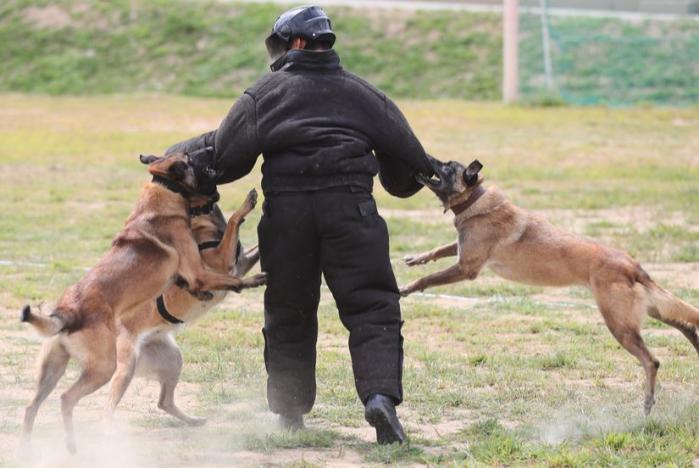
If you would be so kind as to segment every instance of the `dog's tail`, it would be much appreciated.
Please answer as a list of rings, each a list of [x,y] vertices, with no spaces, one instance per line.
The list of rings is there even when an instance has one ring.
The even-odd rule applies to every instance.
[[[62,331],[65,327],[63,320],[59,317],[54,315],[54,316],[47,317],[32,312],[30,306],[28,304],[22,309],[20,318],[21,322],[26,322],[32,325],[41,335],[48,336],[52,336],[57,334]]]
[[[645,288],[648,299],[647,313],[652,317],[676,328],[686,336],[699,354],[699,337],[696,332],[699,327],[699,309],[673,295],[673,294],[656,284],[644,270],[639,267],[639,271],[637,277],[637,281]]]

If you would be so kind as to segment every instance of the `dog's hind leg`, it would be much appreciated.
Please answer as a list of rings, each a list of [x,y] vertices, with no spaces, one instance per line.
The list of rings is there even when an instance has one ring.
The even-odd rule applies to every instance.
[[[694,347],[699,355],[699,337],[696,328],[683,325],[668,321],[669,322],[664,322],[678,329],[690,342]]]
[[[620,344],[640,361],[644,369],[646,377],[644,407],[645,415],[649,414],[655,402],[655,387],[657,371],[660,365],[658,361],[647,348],[640,334],[640,327],[645,310],[645,301],[637,292],[624,281],[600,285],[593,289],[599,308],[610,331]]]
[[[82,367],[82,372],[78,379],[61,397],[61,408],[66,436],[66,446],[70,453],[76,453],[73,419],[73,410],[80,399],[94,392],[107,383],[113,375],[116,365],[116,348],[111,330],[104,325],[97,329],[84,329],[78,334],[71,337],[70,349],[75,351],[74,355]]]
[[[121,332],[117,338],[116,353],[116,370],[111,380],[111,389],[105,417],[107,422],[111,422],[116,408],[124,395],[133,378],[139,351],[138,348],[138,339],[127,332]]]
[[[235,274],[240,277],[245,276],[249,271],[259,260],[260,255],[258,246],[256,245],[242,253],[236,264]]]
[[[647,310],[650,316],[658,320],[679,330],[690,342],[699,355],[699,337],[697,334],[696,327],[670,319],[662,317],[655,306],[650,305]]]
[[[155,373],[161,386],[158,407],[169,414],[183,421],[190,426],[199,426],[205,423],[207,419],[188,416],[177,407],[174,400],[174,392],[179,381],[183,364],[182,353],[171,335],[167,335],[160,339],[151,341],[144,345],[142,352],[142,362],[147,368]]]
[[[216,251],[215,255],[223,260],[225,267],[232,265],[235,260],[235,255],[238,244],[240,226],[245,220],[245,216],[253,210],[257,202],[257,193],[255,189],[251,189],[242,205],[230,218],[222,239]]]
[[[34,423],[39,407],[53,390],[61,377],[64,373],[69,360],[70,356],[60,341],[60,337],[55,337],[45,342],[40,360],[39,369],[37,391],[31,403],[26,407],[24,416],[22,445],[26,447],[30,440]]]

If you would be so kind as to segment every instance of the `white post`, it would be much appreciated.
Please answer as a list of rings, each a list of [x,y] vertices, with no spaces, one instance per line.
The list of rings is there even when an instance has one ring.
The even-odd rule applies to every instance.
[[[548,17],[548,9],[547,0],[540,0],[540,9],[542,40],[542,45],[544,64],[547,86],[549,90],[554,90],[554,85],[553,69],[552,65],[550,43],[550,35]]]
[[[518,80],[518,28],[518,0],[504,0],[503,11],[503,86],[502,94],[504,103],[510,103],[517,101],[519,97]]]
[[[136,21],[138,14],[138,0],[130,0],[130,7],[129,18],[131,23],[133,23]]]

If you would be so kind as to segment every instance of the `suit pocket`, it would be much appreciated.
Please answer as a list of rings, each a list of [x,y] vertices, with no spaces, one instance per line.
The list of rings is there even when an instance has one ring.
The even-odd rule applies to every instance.
[[[373,198],[362,202],[357,205],[359,212],[362,217],[366,217],[378,214],[376,203]]]

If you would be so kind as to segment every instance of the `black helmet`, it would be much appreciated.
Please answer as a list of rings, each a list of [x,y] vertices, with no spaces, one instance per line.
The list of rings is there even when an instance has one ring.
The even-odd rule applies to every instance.
[[[291,9],[279,16],[274,25],[271,33],[265,42],[270,58],[275,61],[285,54],[292,38],[301,37],[312,43],[319,41],[327,42],[331,48],[335,42],[336,37],[331,27],[331,20],[319,6],[306,6]]]

